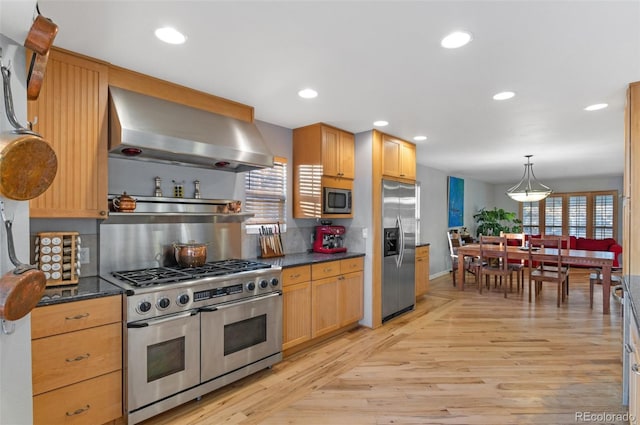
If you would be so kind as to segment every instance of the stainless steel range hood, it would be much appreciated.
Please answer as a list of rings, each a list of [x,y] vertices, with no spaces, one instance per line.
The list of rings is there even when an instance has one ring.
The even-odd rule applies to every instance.
[[[109,155],[118,157],[228,171],[240,172],[273,166],[273,157],[255,124],[231,118],[157,98],[110,86]]]

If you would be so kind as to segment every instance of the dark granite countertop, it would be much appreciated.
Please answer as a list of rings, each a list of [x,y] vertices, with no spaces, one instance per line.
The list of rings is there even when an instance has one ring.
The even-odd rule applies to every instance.
[[[416,247],[429,246],[430,246],[430,243],[428,242],[423,242],[421,243],[416,243]]]
[[[301,252],[303,253],[299,253],[287,254],[283,257],[265,258],[257,258],[255,261],[266,263],[284,268],[304,265],[318,263],[333,261],[352,258],[362,257],[366,254],[355,252],[349,252],[329,254]]]
[[[43,296],[37,307],[55,304],[70,302],[121,294],[125,292],[120,288],[96,276],[80,278],[78,284],[61,286],[53,286],[47,287]]]

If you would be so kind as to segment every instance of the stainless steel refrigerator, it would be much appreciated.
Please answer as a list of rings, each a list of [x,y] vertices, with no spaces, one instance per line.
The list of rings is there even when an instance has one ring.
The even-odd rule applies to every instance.
[[[383,180],[382,195],[383,258],[382,273],[382,321],[384,322],[414,308],[415,300],[415,244],[416,222],[415,218],[416,206],[416,185],[387,180]]]

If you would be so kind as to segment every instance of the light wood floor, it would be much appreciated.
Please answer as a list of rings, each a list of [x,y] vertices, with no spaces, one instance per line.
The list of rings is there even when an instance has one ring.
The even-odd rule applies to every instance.
[[[588,275],[573,273],[569,300],[557,309],[554,286],[548,286],[538,301],[529,305],[526,294],[511,293],[506,300],[498,289],[479,294],[468,284],[464,293],[452,288],[450,275],[432,281],[429,293],[418,302],[414,311],[393,320],[376,330],[360,328],[285,359],[274,367],[146,421],[144,425],[175,424],[323,424],[540,424],[623,423],[617,417],[594,422],[595,415],[624,413],[626,409],[621,404],[621,307],[612,300],[611,315],[602,315],[601,288],[597,286],[594,310],[589,310]],[[590,421],[580,419],[579,414],[592,416]]]

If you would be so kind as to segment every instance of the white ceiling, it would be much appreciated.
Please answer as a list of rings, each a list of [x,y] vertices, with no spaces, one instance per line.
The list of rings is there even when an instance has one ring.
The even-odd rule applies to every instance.
[[[55,45],[163,79],[254,106],[256,119],[291,128],[321,121],[355,133],[371,129],[373,120],[385,119],[391,124],[381,130],[408,140],[421,133],[429,138],[418,143],[418,163],[455,175],[465,176],[492,183],[515,183],[521,178],[525,154],[533,154],[534,170],[541,181],[559,178],[622,175],[623,166],[623,114],[627,84],[640,79],[640,1],[137,1],[73,1],[39,0],[40,11],[60,26]],[[472,32],[474,41],[459,50],[447,50],[440,47],[441,37],[458,28]],[[172,26],[186,34],[189,40],[182,46],[166,45],[152,35],[159,26]],[[310,86],[320,93],[314,101],[298,98],[297,91]],[[492,100],[493,94],[506,90],[516,91],[516,98],[500,102]],[[609,103],[609,108],[594,113],[582,110],[592,103]]]

